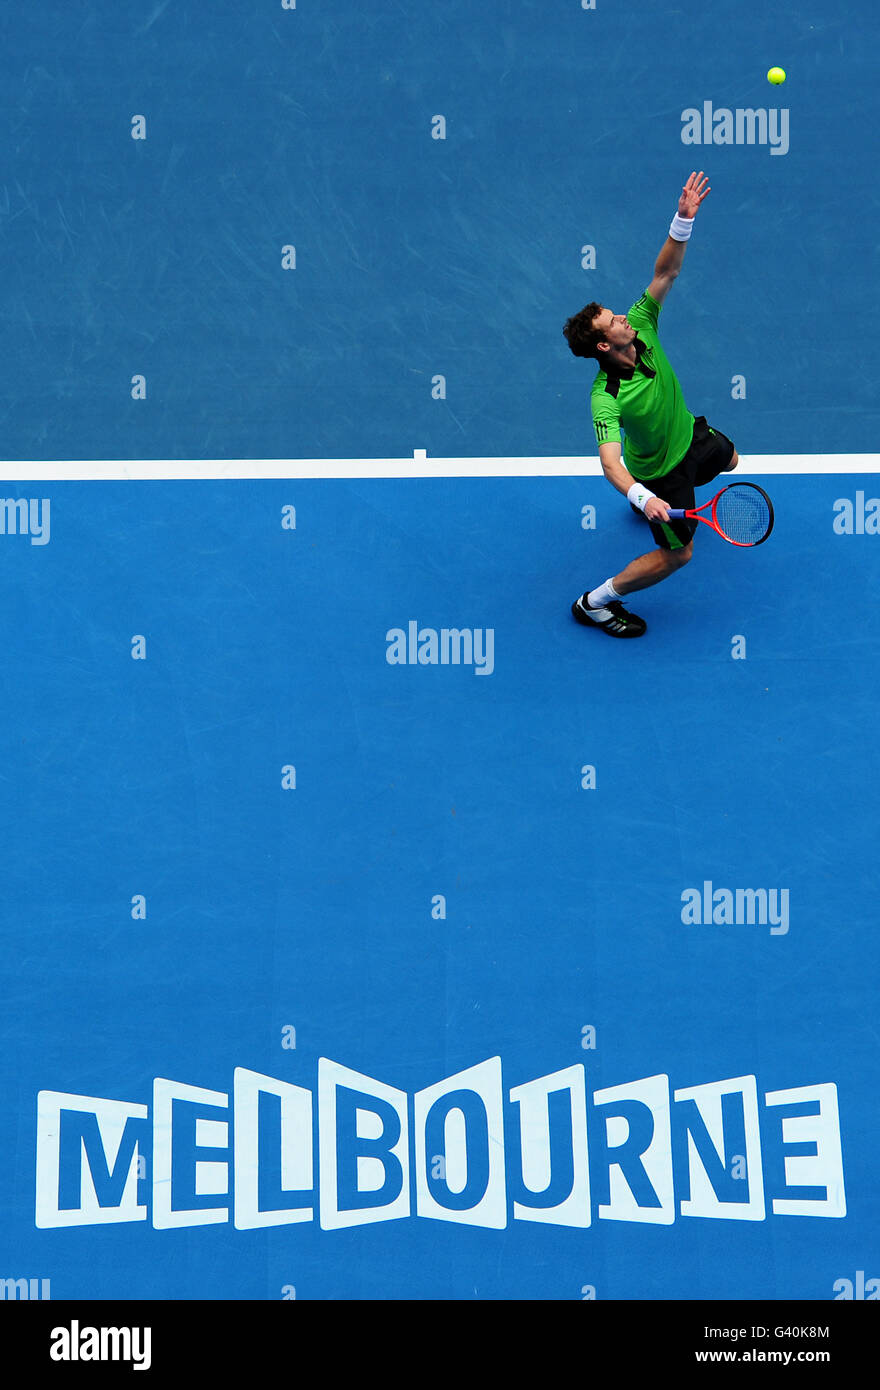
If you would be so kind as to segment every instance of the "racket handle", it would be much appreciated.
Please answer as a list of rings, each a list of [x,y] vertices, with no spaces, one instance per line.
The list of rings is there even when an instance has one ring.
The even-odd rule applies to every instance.
[[[669,508],[669,520],[680,520],[685,518],[687,514],[685,509],[679,509]]]

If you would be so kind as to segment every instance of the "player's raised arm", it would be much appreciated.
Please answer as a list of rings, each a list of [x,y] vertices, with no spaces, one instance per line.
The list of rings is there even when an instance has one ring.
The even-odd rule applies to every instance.
[[[680,271],[687,243],[697,211],[710,191],[707,179],[701,171],[692,173],[683,187],[676,215],[671,224],[669,234],[655,264],[654,277],[647,291],[658,303],[662,303],[672,283]]]

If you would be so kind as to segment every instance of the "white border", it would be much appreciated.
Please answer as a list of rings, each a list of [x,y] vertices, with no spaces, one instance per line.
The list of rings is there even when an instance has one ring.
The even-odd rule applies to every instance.
[[[412,457],[367,459],[267,459],[91,461],[0,461],[0,481],[102,481],[303,479],[402,479],[502,477],[569,477],[602,476],[598,456],[428,458],[426,451],[415,449]],[[772,475],[880,474],[880,454],[810,454],[742,456],[735,474]]]

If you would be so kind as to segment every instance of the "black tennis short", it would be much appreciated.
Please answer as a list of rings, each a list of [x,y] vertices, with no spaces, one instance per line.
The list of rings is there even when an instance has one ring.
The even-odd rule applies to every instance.
[[[670,506],[678,509],[693,509],[695,505],[695,488],[707,484],[728,468],[734,452],[734,445],[728,437],[708,426],[705,417],[696,417],[691,444],[684,458],[668,473],[648,483],[652,491]],[[655,540],[661,548],[677,549],[689,544],[700,523],[685,518],[664,523],[649,523]]]

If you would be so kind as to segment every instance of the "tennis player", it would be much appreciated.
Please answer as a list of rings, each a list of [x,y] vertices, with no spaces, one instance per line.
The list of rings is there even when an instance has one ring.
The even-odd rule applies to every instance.
[[[596,358],[600,366],[591,391],[592,415],[603,474],[648,521],[657,547],[631,561],[620,573],[579,597],[571,607],[576,621],[621,638],[638,637],[646,631],[646,621],[624,608],[621,598],[664,580],[691,560],[696,520],[669,520],[669,508],[694,508],[695,488],[736,467],[739,458],[731,441],[688,410],[679,383],[659,342],[658,321],[661,306],[681,267],[697,212],[711,189],[702,171],[691,174],[684,186],[667,239],[655,263],[653,279],[640,299],[623,315],[593,301],[566,322],[563,331],[575,356]]]

